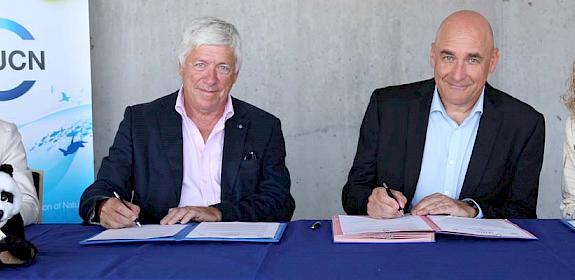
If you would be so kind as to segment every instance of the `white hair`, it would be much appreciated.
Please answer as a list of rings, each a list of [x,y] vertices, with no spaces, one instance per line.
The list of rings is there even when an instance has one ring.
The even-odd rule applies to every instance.
[[[179,55],[178,57],[180,64],[184,64],[185,61],[188,54],[195,48],[202,45],[219,45],[230,46],[233,50],[236,61],[235,71],[238,72],[241,66],[241,40],[238,32],[234,25],[214,17],[202,17],[192,21],[184,33],[180,46]]]

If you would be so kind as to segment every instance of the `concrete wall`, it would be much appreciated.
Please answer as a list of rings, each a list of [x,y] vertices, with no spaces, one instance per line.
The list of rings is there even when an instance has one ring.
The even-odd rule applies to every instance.
[[[149,101],[177,90],[180,84],[177,68],[176,49],[186,22],[200,16],[216,16],[234,23],[239,30],[244,42],[244,64],[232,94],[274,114],[281,119],[287,147],[287,162],[292,178],[292,189],[297,205],[294,219],[329,218],[332,214],[341,213],[341,190],[354,157],[360,123],[371,93],[375,88],[430,78],[433,72],[429,62],[429,49],[438,25],[445,16],[458,9],[472,9],[483,13],[493,25],[496,43],[502,53],[498,71],[489,79],[493,85],[530,104],[545,115],[547,131],[545,157],[540,184],[538,215],[544,218],[559,217],[562,157],[563,125],[567,113],[559,98],[565,91],[571,63],[575,58],[575,1],[425,1],[403,0],[387,1],[361,0],[278,0],[274,1],[242,0],[233,1],[147,0],[131,1],[91,0],[90,5],[92,72],[96,169],[107,154],[126,105]]]

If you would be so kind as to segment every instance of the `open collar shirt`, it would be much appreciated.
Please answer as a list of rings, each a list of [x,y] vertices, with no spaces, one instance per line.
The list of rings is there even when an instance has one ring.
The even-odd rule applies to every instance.
[[[462,188],[474,145],[483,110],[484,96],[484,89],[476,103],[469,114],[461,124],[458,124],[449,117],[441,101],[437,87],[434,92],[428,121],[428,125],[420,174],[415,193],[412,202],[411,207],[417,205],[423,198],[434,193],[440,193],[445,195],[454,199],[458,199]],[[480,208],[477,218],[483,217],[481,209]]]
[[[228,99],[222,116],[217,122],[211,132],[205,143],[199,129],[187,114],[185,109],[184,100],[185,96],[183,86],[179,92],[175,106],[175,110],[181,115],[182,119],[183,155],[183,172],[182,189],[180,198],[179,207],[188,206],[210,206],[221,202],[221,178],[224,138],[225,122],[234,115],[231,96],[228,95]]]

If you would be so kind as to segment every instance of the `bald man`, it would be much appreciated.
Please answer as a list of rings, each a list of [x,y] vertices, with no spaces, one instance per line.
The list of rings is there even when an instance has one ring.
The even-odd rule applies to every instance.
[[[441,23],[431,47],[430,57],[434,72],[434,79],[374,90],[362,123],[356,155],[342,194],[343,207],[349,215],[368,215],[375,218],[391,218],[400,216],[407,212],[417,215],[442,214],[466,217],[487,218],[536,218],[536,209],[539,178],[543,157],[545,132],[544,117],[530,106],[487,84],[487,77],[496,70],[500,52],[495,48],[491,26],[483,16],[473,11],[459,11],[450,15]]]

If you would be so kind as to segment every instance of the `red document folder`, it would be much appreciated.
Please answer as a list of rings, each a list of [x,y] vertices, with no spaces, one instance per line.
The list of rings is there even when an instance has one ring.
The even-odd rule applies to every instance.
[[[534,235],[505,219],[479,219],[449,216],[421,216],[407,215],[399,218],[391,219],[375,219],[364,216],[357,216],[337,215],[332,218],[332,230],[334,243],[400,243],[423,242],[435,242],[435,233],[462,235],[486,238],[529,239],[538,239]]]

